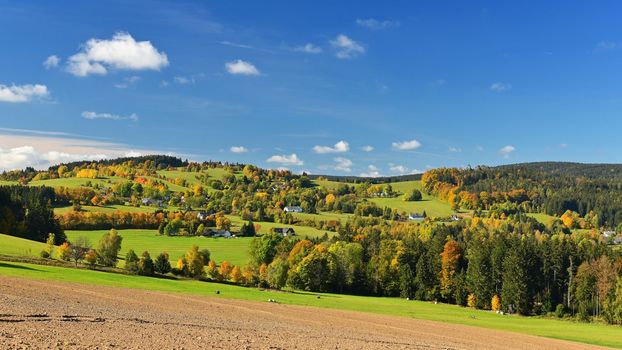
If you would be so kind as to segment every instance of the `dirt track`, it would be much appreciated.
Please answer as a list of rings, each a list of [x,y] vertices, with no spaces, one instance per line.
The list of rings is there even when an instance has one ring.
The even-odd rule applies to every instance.
[[[210,298],[118,288],[0,277],[0,349],[269,349],[571,349],[593,349],[597,347],[556,340],[465,326],[362,313],[301,307],[288,305]]]

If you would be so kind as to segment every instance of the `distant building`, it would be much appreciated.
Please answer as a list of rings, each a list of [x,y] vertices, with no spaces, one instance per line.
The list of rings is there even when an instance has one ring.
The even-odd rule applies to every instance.
[[[451,215],[450,220],[451,221],[459,221],[462,219],[456,215]]]
[[[291,236],[295,236],[296,234],[294,229],[292,228],[273,228],[272,231],[274,233],[279,234],[285,237]]]
[[[207,212],[205,211],[201,211],[197,213],[197,219],[200,220],[205,220],[211,215]]]
[[[421,221],[425,220],[425,216],[422,214],[416,213],[412,213],[408,215],[408,220],[415,221]]]
[[[236,236],[227,230],[226,230],[211,229],[202,234],[205,236],[213,237],[216,238],[218,237],[231,238]]]
[[[608,238],[616,236],[616,232],[611,230],[607,230],[609,231],[603,231],[602,234],[604,238]]]
[[[283,210],[286,212],[291,213],[289,212],[298,213],[302,213],[303,211],[303,209],[299,206],[286,206]]]

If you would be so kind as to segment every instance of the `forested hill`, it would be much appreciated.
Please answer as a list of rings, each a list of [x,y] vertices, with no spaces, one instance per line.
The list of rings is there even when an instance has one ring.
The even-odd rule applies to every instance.
[[[585,177],[593,179],[598,178],[622,178],[622,164],[606,164],[584,163],[560,162],[534,162],[530,163],[521,163],[492,167],[496,169],[513,172],[524,172],[522,173],[538,172],[542,174],[581,177]]]
[[[374,184],[389,183],[408,181],[420,181],[422,174],[412,174],[392,176],[374,177],[347,176],[329,175],[307,175],[311,180],[324,179],[331,181],[347,183],[362,183],[366,182]]]
[[[495,167],[457,168],[441,168],[428,171],[422,177],[422,185],[427,191],[447,200],[455,207],[477,210],[492,210],[502,209],[506,215],[516,211],[529,212],[540,212],[559,217],[568,212],[567,216],[580,217],[590,222],[593,227],[613,227],[622,224],[622,165],[612,164],[590,164],[548,162],[507,165]]]

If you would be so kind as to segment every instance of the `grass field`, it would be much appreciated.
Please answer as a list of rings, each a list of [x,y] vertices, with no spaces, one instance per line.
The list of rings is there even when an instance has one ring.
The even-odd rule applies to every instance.
[[[28,257],[36,256],[38,257],[40,252],[47,246],[43,243],[39,242],[11,236],[4,234],[0,234],[0,254],[14,256],[30,256]]]
[[[547,224],[556,219],[558,219],[556,217],[545,214],[539,213],[528,213],[527,216],[535,218],[535,219],[541,223],[546,224]]]
[[[222,284],[185,280],[172,280],[115,274],[110,273],[17,263],[0,263],[0,276],[7,276],[46,280],[52,280],[170,292],[176,292],[203,296],[260,301],[274,299],[281,303],[315,307],[358,311],[461,324],[508,331],[606,346],[622,348],[622,327],[590,323],[581,323],[554,319],[500,315],[486,311],[481,311],[445,304],[437,304],[393,298],[386,298],[297,292],[293,293],[274,292]]]
[[[81,210],[87,212],[96,212],[111,213],[116,211],[146,213],[152,213],[158,209],[156,207],[144,206],[136,207],[132,206],[118,205],[108,205],[106,206],[81,206]],[[73,206],[66,206],[64,207],[58,207],[54,208],[54,213],[60,215],[61,215],[69,211],[73,210]],[[169,208],[169,210],[176,210],[176,208]]]
[[[91,179],[71,177],[72,178],[62,178],[46,180],[32,181],[27,185],[32,186],[39,186],[60,187],[75,188],[79,187],[84,186],[89,182],[93,185],[98,184],[102,186],[110,186],[115,183],[128,180],[119,177],[101,178],[95,179]]]
[[[193,245],[197,245],[201,249],[209,249],[211,253],[211,258],[218,264],[224,260],[226,260],[235,265],[243,265],[247,263],[249,246],[252,239],[244,237],[227,239],[223,238],[189,237],[171,237],[158,235],[157,230],[126,229],[128,230],[118,230],[119,235],[123,237],[120,256],[124,257],[128,250],[132,249],[139,255],[146,250],[154,257],[163,251],[168,251],[172,265],[189,250]],[[69,241],[81,236],[85,236],[90,240],[91,244],[95,246],[101,237],[108,230],[82,231],[71,231],[69,230],[65,232]]]
[[[269,233],[272,228],[278,228],[289,227],[294,228],[297,236],[302,237],[308,236],[313,238],[322,236],[326,233],[329,236],[334,235],[334,232],[328,231],[319,230],[313,227],[302,226],[294,225],[287,225],[278,223],[268,222],[253,222],[260,225],[260,229],[258,233],[262,234]],[[238,231],[242,224],[246,222],[240,218],[232,215],[226,216],[231,220],[234,231]]]

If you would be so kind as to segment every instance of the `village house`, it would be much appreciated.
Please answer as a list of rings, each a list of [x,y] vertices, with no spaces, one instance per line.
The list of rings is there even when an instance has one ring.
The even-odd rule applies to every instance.
[[[207,212],[205,211],[201,211],[197,213],[197,219],[200,220],[205,220],[211,215]]]
[[[294,236],[296,235],[295,230],[292,228],[273,228],[272,231],[274,233],[282,235],[283,237]]]
[[[415,221],[421,221],[425,220],[425,216],[422,214],[416,213],[412,213],[408,215],[408,220]]]
[[[203,235],[204,236],[216,238],[218,237],[229,238],[233,238],[236,236],[230,232],[230,231],[222,229],[223,230],[213,229],[209,229],[204,232]]]
[[[302,213],[303,211],[303,209],[299,206],[286,206],[283,210],[288,213]]]

